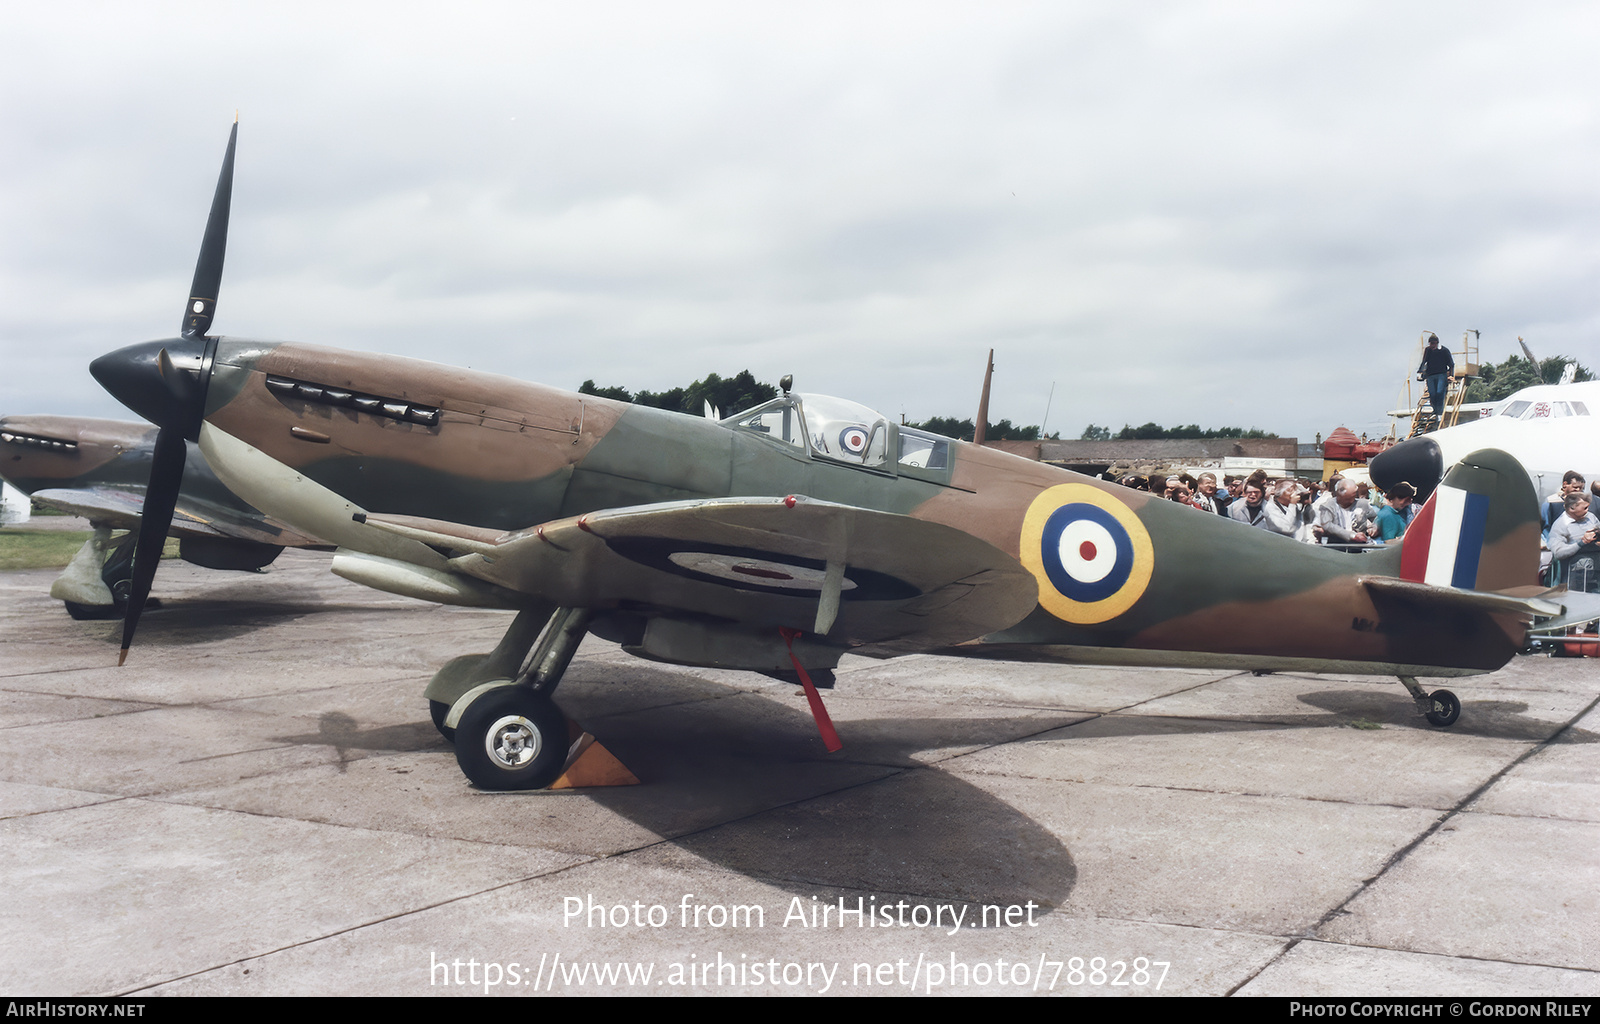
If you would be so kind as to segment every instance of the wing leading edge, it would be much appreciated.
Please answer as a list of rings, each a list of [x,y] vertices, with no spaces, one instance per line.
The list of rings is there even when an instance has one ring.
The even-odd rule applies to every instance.
[[[322,542],[260,516],[255,516],[199,499],[180,496],[169,532],[170,536],[212,539],[242,540],[267,545],[301,547],[319,546]],[[137,530],[145,506],[142,494],[114,488],[92,487],[69,489],[59,488],[36,491],[31,497],[42,504],[117,529]]]

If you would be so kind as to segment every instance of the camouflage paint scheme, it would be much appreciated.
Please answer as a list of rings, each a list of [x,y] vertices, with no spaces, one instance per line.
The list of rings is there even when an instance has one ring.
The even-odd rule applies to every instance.
[[[1197,662],[1169,655],[1202,654],[1207,665],[1347,669],[1355,662],[1385,674],[1448,674],[1496,669],[1523,643],[1526,615],[1424,603],[1372,591],[1362,577],[1399,574],[1399,546],[1353,555],[1298,543],[1065,470],[973,445],[949,441],[949,466],[942,471],[900,466],[891,457],[879,470],[825,456],[736,426],[739,416],[718,422],[402,358],[221,338],[214,343],[205,416],[207,428],[231,435],[368,512],[509,533],[583,513],[689,499],[797,494],[824,502],[909,516],[975,536],[1015,561],[1028,564],[1043,596],[1021,620],[977,638],[985,655],[1168,664]],[[1096,494],[1138,544],[1129,579],[1115,599],[1081,603],[1061,596],[1039,564],[1039,523],[1063,504],[1094,504]],[[1538,509],[1526,502],[1497,501],[1485,541],[1478,588],[1501,590],[1535,584]],[[376,414],[283,390],[285,380],[439,410],[431,425]],[[886,422],[888,451],[895,452],[898,426]]]
[[[994,658],[1396,673],[1432,723],[1453,724],[1461,706],[1448,690],[1425,694],[1413,677],[1494,670],[1523,643],[1532,617],[1577,613],[1537,592],[1538,510],[1525,474],[1504,452],[1477,452],[1452,470],[1405,544],[1358,555],[1319,549],[1057,468],[904,428],[852,402],[795,393],[717,422],[415,360],[210,336],[225,255],[238,122],[234,122],[178,337],[126,347],[94,361],[90,372],[122,402],[159,425],[131,577],[121,657],[129,653],[192,441],[228,488],[265,514],[338,546],[332,571],[371,586],[428,600],[520,610],[493,652],[453,658],[428,685],[435,723],[453,742],[463,772],[485,789],[527,789],[551,784],[575,746],[551,695],[585,634],[592,631],[643,657],[799,677],[829,750],[839,745],[807,667],[827,686],[842,652],[885,656],[923,649]]]
[[[144,423],[48,415],[16,415],[0,418],[0,476],[41,504],[89,519],[96,528],[137,530],[150,471],[156,428]],[[235,496],[216,477],[195,446],[186,455],[179,506],[168,534],[181,538],[182,558],[203,566],[215,568],[256,568],[270,562],[284,546],[313,547],[321,543],[265,516]],[[105,562],[117,557],[113,549]]]
[[[148,424],[109,420],[42,415],[16,415],[0,418],[0,476],[27,494],[46,489],[86,489],[97,486],[120,487],[136,492],[142,491],[149,476],[149,452],[153,446],[156,429]]]

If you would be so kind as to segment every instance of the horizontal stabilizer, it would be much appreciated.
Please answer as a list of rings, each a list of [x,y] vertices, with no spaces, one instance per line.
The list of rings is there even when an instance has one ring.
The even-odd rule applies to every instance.
[[[1551,602],[1558,602],[1563,610],[1557,617],[1538,623],[1530,632],[1536,634],[1547,634],[1562,631],[1572,626],[1600,619],[1600,594],[1566,591],[1552,591],[1541,597]]]
[[[1416,604],[1434,607],[1452,607],[1464,610],[1518,614],[1532,618],[1544,618],[1562,614],[1563,604],[1544,595],[1537,597],[1519,597],[1503,594],[1439,586],[1390,577],[1367,576],[1359,578],[1359,582],[1369,590]]]

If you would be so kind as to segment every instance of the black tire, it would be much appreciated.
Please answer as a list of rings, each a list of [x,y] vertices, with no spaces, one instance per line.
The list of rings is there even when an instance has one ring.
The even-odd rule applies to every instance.
[[[1449,690],[1437,690],[1428,695],[1427,700],[1430,709],[1426,713],[1427,720],[1435,726],[1448,727],[1458,719],[1461,710],[1459,699]]]
[[[557,779],[564,767],[568,749],[566,719],[550,698],[540,696],[523,687],[509,686],[484,693],[465,710],[456,729],[455,746],[458,763],[469,780],[481,789],[502,791],[545,788]]]
[[[430,713],[434,725],[443,738],[453,744],[455,740],[456,730],[448,727],[444,724],[451,708],[450,704],[429,699]]]
[[[72,619],[82,621],[117,619],[123,618],[124,610],[121,604],[106,605],[88,605],[70,601],[63,602],[67,612]]]

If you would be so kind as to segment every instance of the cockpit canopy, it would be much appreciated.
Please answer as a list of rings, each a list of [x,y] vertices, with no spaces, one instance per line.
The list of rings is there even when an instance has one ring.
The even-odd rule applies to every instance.
[[[791,392],[771,401],[720,421],[729,427],[762,435],[773,441],[791,445],[813,457],[885,472],[909,470],[915,475],[948,476],[950,461],[950,439],[890,423],[885,417],[864,405],[836,397]],[[893,464],[890,460],[890,451],[896,453]]]
[[[1554,385],[1540,384],[1523,388],[1480,413],[1481,416],[1536,422],[1575,417],[1587,417],[1591,415],[1589,403],[1600,403],[1600,381],[1586,381]]]
[[[1511,400],[1497,413],[1498,417],[1528,420],[1590,415],[1585,403],[1576,401]]]

